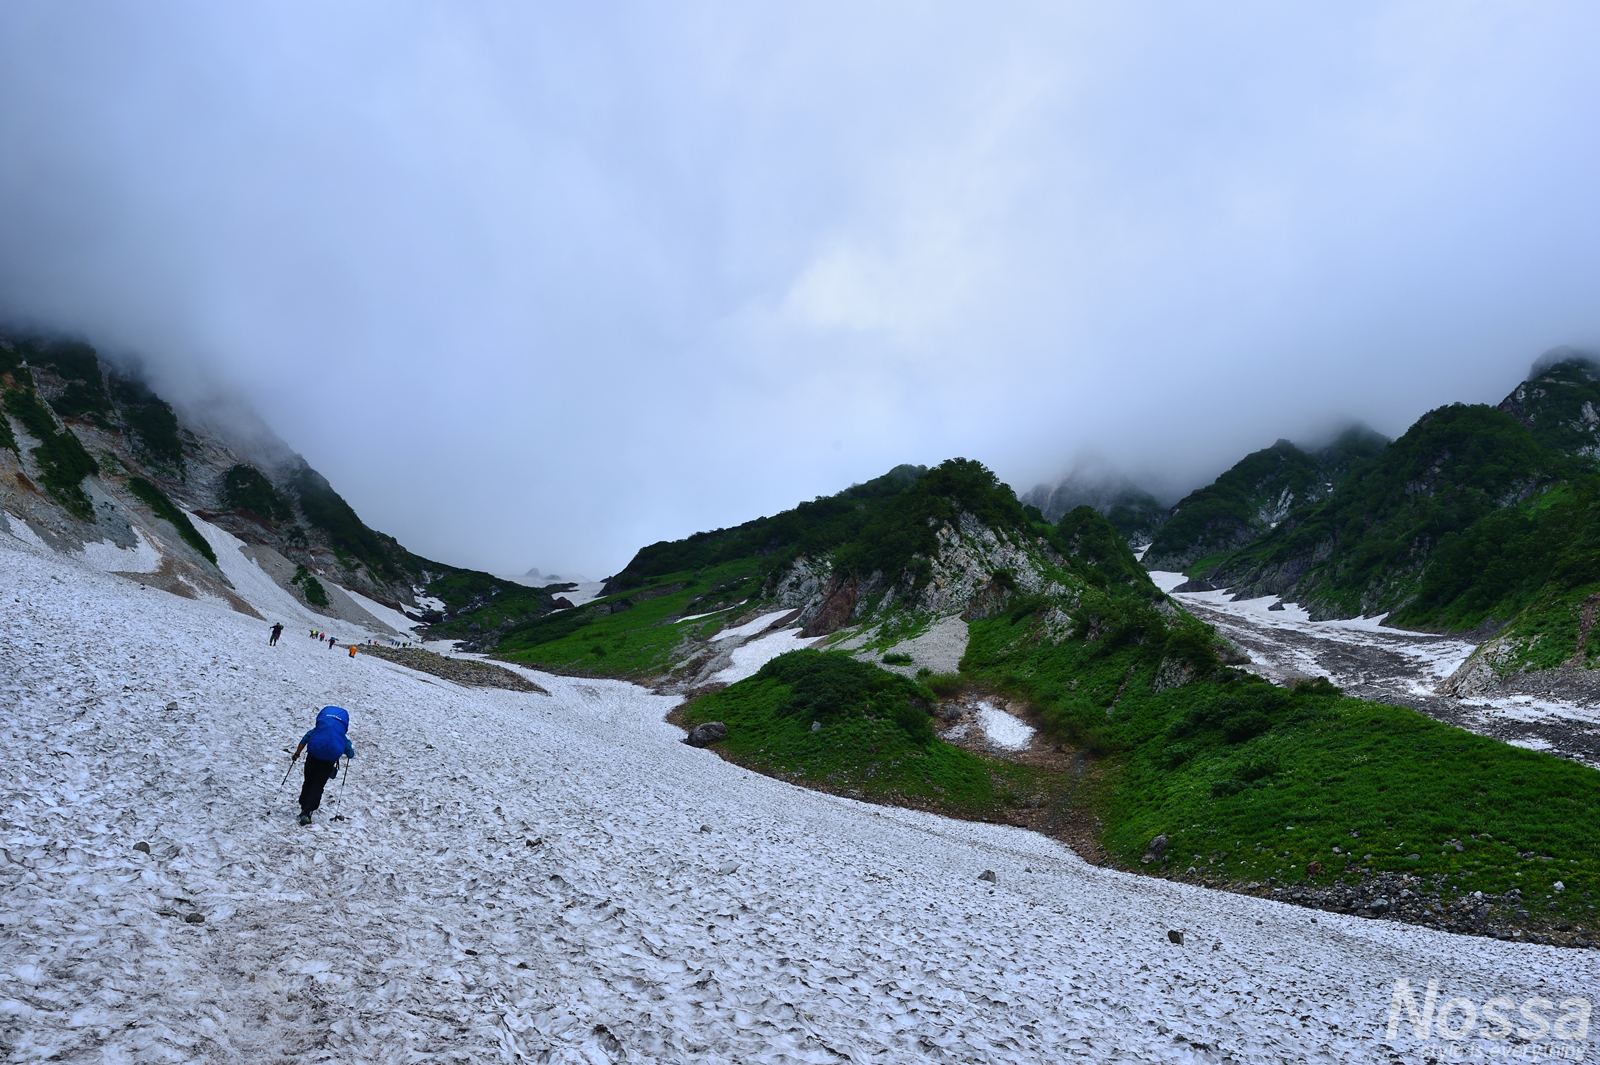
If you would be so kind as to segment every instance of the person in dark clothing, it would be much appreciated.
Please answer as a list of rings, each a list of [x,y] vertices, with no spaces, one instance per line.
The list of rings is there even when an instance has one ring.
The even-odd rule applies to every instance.
[[[284,627],[281,623],[275,623],[272,627],[269,642],[269,646],[275,646],[280,636],[283,631]]]
[[[297,759],[303,750],[306,754],[304,780],[299,800],[301,811],[298,821],[302,825],[311,824],[313,812],[319,808],[326,783],[337,774],[339,757],[353,759],[355,751],[347,735],[349,720],[348,712],[337,706],[326,706],[318,714],[314,728],[304,735],[293,755]]]
[[[330,649],[333,649],[336,645],[336,639],[331,636],[327,638],[327,642]]]

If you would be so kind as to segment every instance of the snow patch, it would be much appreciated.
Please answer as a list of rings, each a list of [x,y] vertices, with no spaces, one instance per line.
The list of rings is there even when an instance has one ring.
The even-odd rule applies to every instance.
[[[737,627],[723,630],[713,637],[713,642],[719,641],[731,638],[746,638],[760,632],[779,618],[793,611],[787,610],[780,610],[760,615],[751,621]]]
[[[146,573],[154,572],[160,568],[163,556],[145,537],[141,530],[134,526],[133,531],[137,539],[136,547],[124,548],[109,541],[83,544],[83,559],[87,565],[104,572],[123,572]]]
[[[731,684],[754,675],[769,661],[785,652],[812,647],[826,637],[803,638],[799,635],[802,630],[797,628],[781,630],[752,641],[734,649],[730,654],[731,664],[712,676],[711,681]]]
[[[1027,749],[1036,730],[1015,716],[994,706],[985,700],[977,704],[977,720],[991,744],[999,749],[1015,751]]]

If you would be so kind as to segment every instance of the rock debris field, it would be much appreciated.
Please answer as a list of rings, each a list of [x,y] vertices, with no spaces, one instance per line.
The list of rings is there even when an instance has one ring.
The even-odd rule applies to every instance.
[[[951,821],[793,788],[685,746],[664,718],[674,701],[627,684],[527,674],[552,695],[463,686],[368,655],[331,654],[294,627],[272,648],[263,624],[218,605],[148,590],[0,534],[5,607],[0,633],[5,805],[0,812],[0,1048],[9,1062],[658,1062],[1422,1061],[1440,1045],[1403,1024],[1392,1042],[1385,1033],[1396,978],[1470,1000],[1591,997],[1600,985],[1600,956],[1327,914],[1089,867],[1055,842],[1016,828]],[[297,773],[280,786],[291,746],[324,702],[349,708],[358,756],[310,828],[295,825]],[[1593,1051],[1587,1042],[1489,1041],[1473,1028],[1462,1052]],[[236,586],[248,585],[237,551],[223,560]]]

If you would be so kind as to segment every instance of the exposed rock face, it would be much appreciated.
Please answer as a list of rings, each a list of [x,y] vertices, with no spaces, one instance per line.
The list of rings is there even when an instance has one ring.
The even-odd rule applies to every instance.
[[[1014,598],[1011,582],[992,577],[974,593],[968,607],[960,616],[963,621],[986,620],[1000,615],[1005,611]]]
[[[1183,687],[1195,679],[1195,669],[1192,664],[1176,658],[1166,658],[1159,665],[1152,686],[1155,693]]]
[[[1046,584],[1039,567],[1039,554],[1050,549],[1035,544],[1021,545],[1001,536],[968,513],[962,513],[957,526],[947,524],[938,531],[939,548],[932,560],[932,578],[909,602],[916,609],[937,615],[960,614],[971,605],[974,595],[999,572],[1009,572],[1019,592],[1035,594],[1044,590]]]
[[[1458,697],[1474,697],[1489,693],[1500,687],[1515,653],[1515,646],[1500,637],[1485,642],[1472,653],[1439,688],[1440,694]]]
[[[890,603],[937,616],[963,615],[975,606],[983,617],[995,616],[1016,595],[1062,590],[1046,582],[1040,565],[1051,549],[1040,542],[1018,542],[997,533],[966,512],[954,523],[946,523],[937,533],[938,546],[930,562],[928,581],[919,588],[888,584],[883,574],[834,574],[830,559],[801,557],[770,586],[777,605],[799,609],[798,619],[808,637],[831,633]]]
[[[847,625],[852,618],[858,599],[860,583],[854,576],[840,576],[835,577],[830,585],[830,589],[808,624],[803,628],[802,637],[814,637],[827,635]]]

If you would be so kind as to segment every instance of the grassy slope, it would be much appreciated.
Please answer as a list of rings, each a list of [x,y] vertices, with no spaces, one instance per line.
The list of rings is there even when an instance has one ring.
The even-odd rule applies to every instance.
[[[971,625],[972,641],[962,668],[975,679],[1034,702],[1039,717],[1064,737],[1107,754],[1104,846],[1122,861],[1135,865],[1152,837],[1167,834],[1172,872],[1195,865],[1204,873],[1239,881],[1277,877],[1303,880],[1307,861],[1322,861],[1320,880],[1358,876],[1360,868],[1449,876],[1460,890],[1499,891],[1514,884],[1537,899],[1559,878],[1572,890],[1559,898],[1562,907],[1581,906],[1583,892],[1600,888],[1600,772],[1437,723],[1412,711],[1345,698],[1326,686],[1288,693],[1256,678],[1213,666],[1209,676],[1173,691],[1156,691],[1157,670],[1176,653],[1204,657],[1184,634],[1191,622],[1154,620],[1135,605],[1111,597],[1084,606],[1086,616],[1105,615],[1098,627],[1121,640],[1070,638],[1056,645],[1041,637],[1039,615],[1011,615]],[[1360,856],[1348,870],[1335,845]],[[1519,859],[1518,852],[1552,856],[1552,862]],[[1464,852],[1444,844],[1461,839]]]
[[[722,626],[729,610],[714,611],[713,616],[684,621],[679,618],[708,612],[718,604],[757,594],[765,573],[755,559],[738,559],[698,571],[663,574],[661,583],[614,594],[581,608],[525,618],[502,637],[495,654],[507,660],[555,671],[626,677],[659,676],[690,656]],[[660,594],[655,592],[676,586],[676,590]]]
[[[1054,786],[1048,772],[999,760],[984,758],[934,738],[928,711],[935,696],[912,681],[836,652],[794,651],[773,660],[754,676],[728,688],[696,699],[682,713],[686,725],[719,720],[730,728],[719,748],[740,764],[795,781],[897,805],[912,805],[972,817],[995,817]]]

